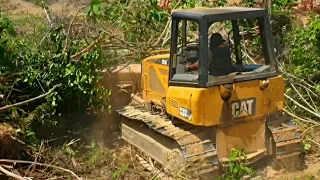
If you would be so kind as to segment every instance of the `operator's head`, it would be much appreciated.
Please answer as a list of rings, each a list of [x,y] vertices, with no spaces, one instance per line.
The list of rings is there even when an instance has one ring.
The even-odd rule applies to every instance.
[[[213,33],[210,38],[210,48],[215,48],[222,44],[223,42],[224,44],[224,40],[221,34],[219,33]]]

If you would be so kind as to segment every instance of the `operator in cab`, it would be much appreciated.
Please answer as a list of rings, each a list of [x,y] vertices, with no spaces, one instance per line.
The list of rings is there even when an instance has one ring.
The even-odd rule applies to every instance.
[[[215,51],[215,49],[221,46],[225,46],[226,39],[225,41],[220,33],[215,33],[211,35],[209,45],[208,57],[209,59],[209,65],[210,65],[214,57],[212,56],[216,56],[219,57],[219,51]],[[187,72],[194,71],[198,70],[199,66],[198,61],[197,61],[193,63],[192,62],[185,65],[185,71]]]

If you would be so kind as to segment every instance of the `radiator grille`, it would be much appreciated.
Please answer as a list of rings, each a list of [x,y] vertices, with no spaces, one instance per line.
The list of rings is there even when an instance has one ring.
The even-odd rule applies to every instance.
[[[179,104],[177,100],[173,99],[171,99],[171,105],[176,108],[180,107],[179,106]]]

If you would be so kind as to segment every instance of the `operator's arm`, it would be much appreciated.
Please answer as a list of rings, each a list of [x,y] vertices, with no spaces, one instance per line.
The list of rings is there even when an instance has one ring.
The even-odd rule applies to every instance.
[[[197,70],[199,67],[198,61],[194,63],[189,66],[190,70]]]
[[[186,64],[185,67],[185,71],[193,71],[198,69],[199,68],[198,61],[194,63],[190,65],[191,64]]]

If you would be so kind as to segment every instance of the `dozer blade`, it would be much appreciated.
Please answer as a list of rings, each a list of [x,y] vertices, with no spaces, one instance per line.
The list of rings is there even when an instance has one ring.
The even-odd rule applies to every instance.
[[[122,123],[122,138],[138,149],[152,158],[163,166],[169,172],[174,174],[185,170],[196,176],[202,176],[202,179],[212,179],[213,176],[218,175],[218,164],[215,145],[210,135],[206,133],[205,129],[201,127],[197,127],[180,121],[176,121],[167,119],[163,116],[159,115],[153,115],[142,106],[130,106],[130,105],[116,110],[120,115]]]

